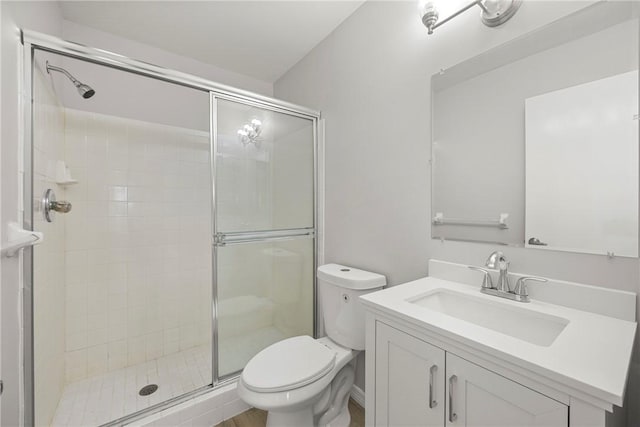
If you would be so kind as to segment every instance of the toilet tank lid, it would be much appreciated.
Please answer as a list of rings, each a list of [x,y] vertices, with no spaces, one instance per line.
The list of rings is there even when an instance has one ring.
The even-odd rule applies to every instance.
[[[322,280],[337,286],[343,287],[348,289],[363,290],[367,289],[380,288],[386,285],[386,280],[385,276],[375,273],[337,264],[327,264],[318,267],[317,275],[318,279]]]

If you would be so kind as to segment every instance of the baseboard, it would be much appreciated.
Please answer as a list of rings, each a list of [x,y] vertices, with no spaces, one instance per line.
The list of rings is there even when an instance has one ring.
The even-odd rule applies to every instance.
[[[363,390],[358,387],[354,384],[352,387],[351,392],[351,398],[359,405],[363,408],[365,407],[365,394]]]

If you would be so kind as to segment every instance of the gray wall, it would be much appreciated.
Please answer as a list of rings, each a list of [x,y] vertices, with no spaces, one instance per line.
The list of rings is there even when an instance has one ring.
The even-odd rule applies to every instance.
[[[338,262],[385,274],[391,286],[427,275],[428,258],[480,265],[497,246],[473,243],[442,242],[430,239],[430,172],[428,163],[430,152],[430,76],[442,68],[446,68],[593,3],[589,1],[525,2],[516,16],[505,25],[494,29],[486,28],[478,18],[478,11],[470,11],[441,27],[430,37],[417,16],[415,2],[379,2],[366,3],[275,84],[275,97],[321,109],[326,120],[326,173],[325,252],[326,262]],[[609,259],[605,257],[517,248],[503,248],[512,262],[511,270],[633,291],[639,291],[640,272],[638,259]],[[360,371],[356,382],[362,387],[364,380]]]

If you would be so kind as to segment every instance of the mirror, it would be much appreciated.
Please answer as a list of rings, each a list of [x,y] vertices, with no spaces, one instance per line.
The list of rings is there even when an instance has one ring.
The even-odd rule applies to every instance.
[[[432,238],[484,242],[543,249],[631,257],[638,257],[639,151],[638,88],[639,6],[633,2],[600,2],[579,12],[440,72],[432,77]]]

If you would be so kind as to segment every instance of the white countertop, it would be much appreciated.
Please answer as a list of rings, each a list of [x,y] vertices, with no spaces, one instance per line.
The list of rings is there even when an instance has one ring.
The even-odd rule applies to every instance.
[[[622,405],[637,323],[538,301],[522,303],[480,293],[480,286],[473,286],[432,277],[427,277],[362,296],[361,300],[365,306],[399,318],[497,358],[517,365],[539,375],[581,391],[598,399],[618,406]],[[458,292],[489,301],[493,304],[500,304],[543,313],[567,319],[569,323],[551,345],[547,347],[536,345],[406,301],[439,288]]]

